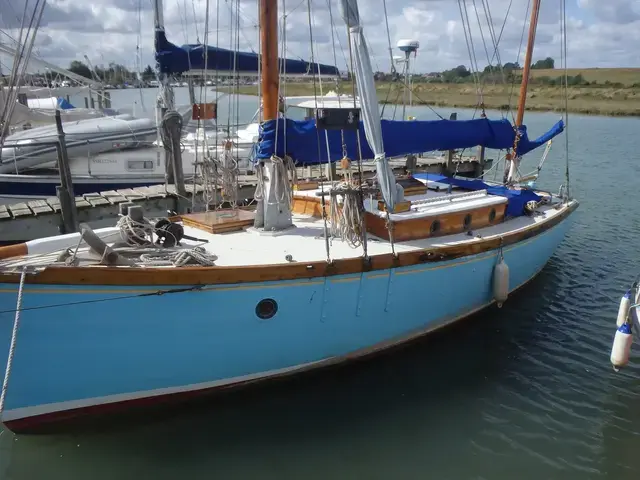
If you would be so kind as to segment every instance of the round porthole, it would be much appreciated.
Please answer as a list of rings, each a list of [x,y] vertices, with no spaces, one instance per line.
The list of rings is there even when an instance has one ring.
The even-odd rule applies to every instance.
[[[277,313],[278,307],[277,302],[272,299],[262,299],[257,305],[255,310],[257,316],[261,319],[269,319],[273,317]]]
[[[490,211],[488,219],[490,223],[493,223],[495,220],[496,216],[496,212],[495,208],[492,208]]]
[[[437,233],[440,231],[441,227],[440,221],[436,219],[436,220],[433,221],[430,227],[430,234],[432,234],[432,235]]]
[[[472,218],[471,214],[467,214],[464,218],[463,222],[463,226],[464,230],[468,230],[471,226]]]

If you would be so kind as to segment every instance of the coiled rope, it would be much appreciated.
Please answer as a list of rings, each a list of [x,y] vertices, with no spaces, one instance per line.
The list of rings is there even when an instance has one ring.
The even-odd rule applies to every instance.
[[[145,265],[152,266],[181,266],[192,264],[207,266],[214,266],[218,257],[199,246],[188,249],[179,249],[143,248],[152,244],[151,237],[154,229],[149,220],[143,217],[143,222],[138,222],[127,215],[120,218],[117,223],[123,243],[135,248],[125,249],[114,248],[113,250],[120,254],[132,254],[139,257],[140,261]],[[163,229],[163,235],[172,235],[170,231]],[[179,239],[174,237],[174,244],[178,244]]]
[[[174,251],[170,251],[159,249],[151,253],[144,253],[139,256],[140,260],[146,265],[153,266],[172,266],[179,267],[191,264],[191,265],[214,266],[218,256],[208,253],[203,247],[195,247],[191,249],[185,249]]]
[[[284,205],[290,209],[293,201],[293,190],[291,185],[297,183],[297,172],[293,161],[289,156],[285,156],[284,159],[274,155],[271,158],[274,168],[273,177],[273,187],[277,202]]]
[[[143,222],[139,222],[133,219],[130,216],[126,215],[119,218],[116,227],[119,228],[122,240],[128,245],[132,246],[147,245],[151,243],[150,239],[153,232],[153,228],[149,220],[145,218]]]
[[[330,232],[333,237],[340,238],[350,246],[356,248],[363,244],[364,224],[364,208],[362,202],[362,196],[360,190],[349,183],[344,182],[334,187],[330,200]],[[342,205],[339,204],[342,199]]]
[[[221,184],[223,201],[228,201],[234,208],[237,203],[237,185],[238,163],[231,150],[229,143],[232,141],[228,140],[224,145],[225,149],[221,160],[218,158],[215,162],[215,167],[221,180]]]

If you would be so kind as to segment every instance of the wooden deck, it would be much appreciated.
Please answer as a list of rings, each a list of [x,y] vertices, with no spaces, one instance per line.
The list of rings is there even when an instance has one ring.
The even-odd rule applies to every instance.
[[[110,226],[119,213],[119,203],[130,202],[143,205],[146,217],[166,216],[168,211],[175,211],[179,200],[174,186],[155,185],[151,186],[86,194],[75,198],[78,215],[78,221],[87,223],[94,228]],[[0,243],[10,243],[29,240],[45,236],[60,235],[61,229],[60,201],[55,196],[50,198],[8,205],[0,205]],[[237,199],[252,199],[258,182],[255,175],[240,175],[238,179],[239,189]],[[418,158],[416,172],[440,172],[444,164],[443,158],[438,157]],[[298,178],[319,180],[323,177],[323,166],[298,168]],[[470,172],[475,168],[476,160],[472,157],[467,157],[456,161],[459,172]],[[197,202],[202,200],[203,187],[199,185],[187,184],[186,188],[189,198],[182,201],[189,203],[195,192]],[[363,175],[368,178],[375,174],[374,164],[364,164]],[[395,160],[390,162],[394,170],[399,173],[403,170],[404,162],[400,160]],[[338,178],[342,178],[338,169]]]

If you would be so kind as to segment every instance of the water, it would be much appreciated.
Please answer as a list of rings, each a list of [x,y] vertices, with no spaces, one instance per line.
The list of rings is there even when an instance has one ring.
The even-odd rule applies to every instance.
[[[634,210],[637,206],[636,181],[639,119],[574,116],[570,118],[572,192],[581,202],[570,233],[548,265],[532,283],[507,301],[502,309],[492,308],[450,329],[375,359],[232,395],[178,413],[172,412],[151,420],[119,421],[74,434],[45,436],[15,436],[5,431],[0,437],[0,470],[6,479],[117,479],[154,478],[296,479],[300,478],[407,479],[637,479],[640,471],[640,356],[636,353],[628,370],[615,374],[608,361],[619,297],[640,269],[636,248],[640,226]],[[558,138],[549,156],[538,185],[556,190],[564,175],[564,138]],[[558,119],[556,114],[531,113],[526,118],[531,135],[537,135]],[[112,93],[115,107],[123,105],[130,91]],[[414,109],[420,119],[435,116],[426,106]],[[416,308],[429,308],[427,291],[424,298],[416,301]],[[256,107],[253,99],[244,108],[250,118]],[[535,153],[526,162],[532,169],[539,159]],[[459,110],[460,119],[473,113]],[[450,112],[438,109],[444,117]]]

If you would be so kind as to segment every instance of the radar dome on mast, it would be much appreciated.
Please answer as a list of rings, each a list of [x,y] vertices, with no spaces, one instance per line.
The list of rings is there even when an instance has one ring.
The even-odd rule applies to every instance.
[[[419,47],[419,41],[415,40],[410,40],[404,39],[398,41],[397,46],[401,51],[405,52],[407,55],[411,53],[416,54]]]

